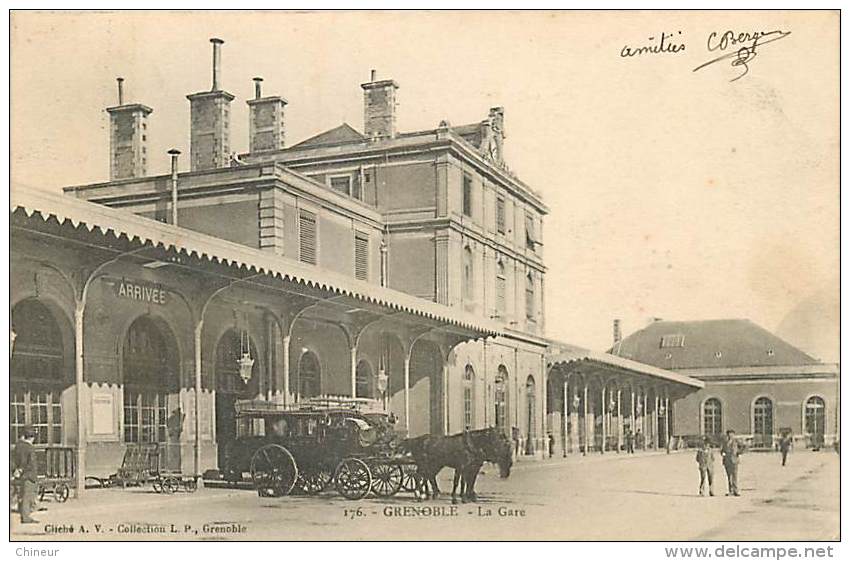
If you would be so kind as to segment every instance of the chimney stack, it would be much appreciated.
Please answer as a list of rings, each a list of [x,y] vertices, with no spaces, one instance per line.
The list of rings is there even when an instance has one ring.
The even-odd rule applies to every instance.
[[[236,97],[221,89],[220,79],[221,75],[221,45],[225,42],[217,38],[212,38],[213,51],[212,90],[188,95],[187,98],[190,102],[191,119],[190,124],[190,169],[194,171],[223,168],[229,166],[230,146],[230,104]]]
[[[221,45],[225,42],[218,38],[211,38],[210,41],[213,46],[212,71],[212,87],[211,91],[215,92],[220,90],[221,64]]]
[[[110,117],[110,180],[114,180],[143,177],[147,174],[147,118],[152,112],[151,108],[141,104],[124,104],[123,79],[119,76],[116,80],[118,87],[118,105],[106,109]]]
[[[167,152],[171,157],[171,188],[172,210],[172,225],[177,226],[178,224],[178,156],[182,153],[176,149],[171,149]]]
[[[622,339],[621,328],[621,323],[620,319],[613,319],[613,344],[615,345],[619,343]]]
[[[249,153],[274,151],[285,147],[285,111],[286,99],[279,96],[262,97],[262,77],[253,78],[255,86],[255,98],[247,101],[249,108]]]
[[[394,138],[396,134],[396,118],[397,102],[396,95],[399,85],[392,79],[378,81],[376,70],[372,69],[370,75],[370,82],[360,85],[364,92],[364,133],[371,140],[375,141]]]

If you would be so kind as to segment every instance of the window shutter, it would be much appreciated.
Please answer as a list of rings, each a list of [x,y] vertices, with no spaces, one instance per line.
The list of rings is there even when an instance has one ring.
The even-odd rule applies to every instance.
[[[301,262],[315,265],[317,262],[317,227],[315,214],[301,209],[299,216],[299,257]]]
[[[367,281],[369,277],[369,242],[368,235],[359,232],[355,234],[354,260],[355,262],[355,279]]]

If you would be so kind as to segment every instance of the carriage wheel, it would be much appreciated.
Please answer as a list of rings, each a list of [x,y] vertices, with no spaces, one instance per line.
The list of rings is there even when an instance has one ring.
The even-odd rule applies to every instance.
[[[297,484],[300,490],[309,495],[316,495],[325,490],[332,478],[331,472],[325,467],[313,468],[308,472],[302,471],[299,475]]]
[[[179,480],[174,477],[167,477],[161,482],[162,492],[165,494],[172,494],[178,490],[179,486]]]
[[[401,488],[404,475],[401,466],[391,464],[379,463],[371,466],[372,478],[372,490],[377,496],[384,497],[394,496]]]
[[[46,488],[42,485],[38,485],[37,498],[39,502],[43,501],[46,493]]]
[[[281,497],[290,493],[298,478],[298,470],[295,460],[290,452],[282,446],[275,444],[270,444],[262,447],[254,453],[251,462],[250,470],[255,487],[261,496]]]
[[[348,458],[341,461],[336,470],[334,478],[337,491],[344,497],[350,500],[354,500],[362,498],[370,491],[372,484],[372,477],[368,466],[362,461],[356,458]]]
[[[417,466],[414,464],[405,464],[401,466],[402,476],[401,489],[408,492],[414,492],[418,490],[419,486],[419,478],[417,472]]]
[[[60,503],[65,503],[68,499],[70,494],[70,490],[69,486],[65,483],[58,483],[54,488],[53,492],[54,496],[54,500]]]
[[[163,491],[162,485],[159,479],[155,479],[152,483],[153,488],[154,492],[158,493],[162,493]]]

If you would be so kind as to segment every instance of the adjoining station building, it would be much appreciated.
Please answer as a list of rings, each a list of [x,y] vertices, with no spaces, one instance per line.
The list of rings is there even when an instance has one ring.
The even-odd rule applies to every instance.
[[[499,425],[517,441],[519,454],[545,455],[550,431],[563,452],[578,451],[579,422],[587,451],[611,449],[601,443],[641,420],[647,434],[667,424],[660,405],[703,386],[701,381],[556,343],[546,338],[542,222],[547,209],[540,196],[512,173],[504,163],[505,112],[496,106],[480,122],[456,127],[443,120],[435,129],[408,133],[396,131],[398,83],[375,77],[363,84],[364,132],[345,124],[288,147],[285,141],[286,99],[262,93],[262,79],[255,79],[255,98],[247,101],[250,123],[249,152],[237,156],[230,151],[231,94],[221,88],[221,41],[214,38],[212,89],[187,96],[191,108],[189,172],[178,173],[179,153],[171,151],[172,173],[147,177],[149,106],[125,102],[120,79],[118,105],[110,108],[110,182],[67,187],[62,195],[13,188],[11,195],[11,438],[27,422],[39,428],[39,445],[60,444],[77,448],[80,492],[84,476],[114,473],[129,443],[159,442],[170,468],[196,474],[218,466],[225,444],[236,435],[236,402],[262,398],[285,406],[323,395],[371,399],[392,413],[409,436]],[[621,390],[616,418],[610,405],[611,387],[633,388],[653,416],[626,413]]]

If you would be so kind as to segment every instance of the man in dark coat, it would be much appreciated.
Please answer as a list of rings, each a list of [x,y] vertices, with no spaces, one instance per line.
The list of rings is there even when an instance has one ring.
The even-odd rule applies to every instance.
[[[19,496],[18,509],[21,516],[21,522],[25,524],[36,523],[31,514],[35,501],[37,486],[37,472],[35,450],[33,443],[36,435],[35,429],[30,425],[25,425],[22,429],[20,438],[15,445],[12,459],[15,479],[19,487]]]
[[[786,466],[787,457],[793,441],[792,437],[790,432],[786,432],[780,439],[779,444],[779,448],[781,453],[782,459],[782,466]]]
[[[710,496],[714,496],[713,482],[714,476],[714,453],[710,445],[710,439],[706,437],[702,440],[701,447],[697,450],[696,461],[698,464],[700,475],[700,483],[699,492],[700,496],[705,496],[706,486],[706,482],[708,485],[708,491]]]
[[[739,459],[741,449],[740,444],[735,437],[735,431],[730,429],[726,434],[727,435],[722,447],[721,451],[724,467],[727,475],[728,487],[728,491],[727,496],[740,496],[737,482]]]

